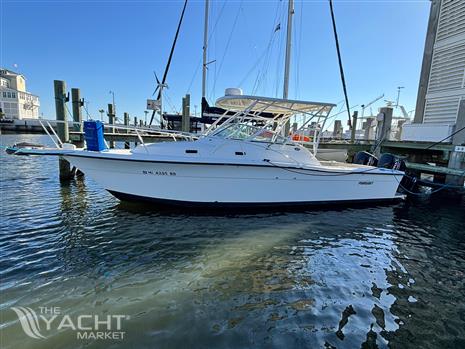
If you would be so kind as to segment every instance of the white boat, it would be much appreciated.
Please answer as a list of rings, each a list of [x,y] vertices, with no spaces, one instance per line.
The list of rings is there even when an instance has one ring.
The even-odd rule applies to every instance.
[[[284,136],[287,121],[296,113],[304,113],[315,118],[327,117],[333,104],[239,95],[221,97],[217,102],[217,106],[237,112],[233,117],[220,118],[210,129],[197,140],[142,144],[133,149],[112,149],[101,151],[91,151],[69,147],[61,151],[62,156],[116,197],[122,200],[150,201],[156,203],[173,205],[226,207],[233,206],[281,206],[397,199],[396,191],[404,173],[396,170],[368,166],[330,162],[320,162],[308,149]],[[17,153],[58,155],[60,151],[19,149]],[[276,114],[274,118],[264,118],[256,115],[264,111]]]

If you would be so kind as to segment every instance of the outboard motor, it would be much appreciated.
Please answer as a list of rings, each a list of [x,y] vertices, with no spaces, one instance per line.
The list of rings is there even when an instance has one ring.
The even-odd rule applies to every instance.
[[[387,154],[382,154],[378,162],[378,167],[383,168],[393,169],[405,172],[406,168],[406,166],[405,161],[398,157],[392,154],[386,153]]]
[[[353,163],[356,164],[373,166],[377,166],[378,162],[378,159],[373,155],[365,151],[360,151],[355,154]]]
[[[403,159],[392,154],[387,153],[380,156],[378,163],[378,167],[392,169],[401,171],[405,173],[407,169],[405,161]],[[401,191],[408,193],[412,193],[414,191],[417,184],[417,178],[413,176],[406,174],[402,179],[399,186]]]

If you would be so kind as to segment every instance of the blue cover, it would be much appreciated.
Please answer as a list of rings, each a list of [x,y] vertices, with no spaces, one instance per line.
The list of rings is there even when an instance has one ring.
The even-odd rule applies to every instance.
[[[84,121],[84,127],[85,139],[87,146],[87,150],[92,151],[101,151],[106,149],[104,138],[104,124],[100,121]]]

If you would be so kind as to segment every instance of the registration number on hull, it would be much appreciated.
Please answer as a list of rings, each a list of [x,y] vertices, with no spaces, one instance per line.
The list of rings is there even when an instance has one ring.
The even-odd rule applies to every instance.
[[[142,170],[142,174],[147,175],[167,176],[176,176],[176,172],[172,171],[158,171],[146,170]]]

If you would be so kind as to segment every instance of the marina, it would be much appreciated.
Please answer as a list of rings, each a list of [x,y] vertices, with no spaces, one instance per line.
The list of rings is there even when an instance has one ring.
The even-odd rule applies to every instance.
[[[44,342],[25,336],[14,313],[4,309],[20,302],[34,309],[40,306],[58,306],[67,314],[127,314],[132,317],[125,325],[124,347],[246,347],[320,347],[326,343],[339,347],[359,347],[363,344],[381,347],[461,347],[465,336],[461,319],[465,260],[462,252],[465,244],[463,232],[465,201],[460,197],[441,196],[412,198],[394,205],[287,212],[282,211],[256,214],[187,214],[183,211],[155,211],[142,204],[126,204],[106,193],[91,179],[76,178],[66,185],[61,184],[56,173],[58,158],[17,158],[1,153],[2,173],[1,189],[9,210],[3,210],[2,234],[2,346],[8,348],[77,347],[83,344],[67,331],[53,333]],[[1,138],[7,144],[24,141],[46,143],[48,137],[39,135],[6,135]],[[338,333],[344,310],[351,305],[355,312]],[[88,342],[94,348],[107,347],[106,341]]]
[[[0,15],[21,10],[45,20],[37,32],[49,39],[47,65],[39,49],[33,61],[16,41],[33,20],[13,34],[11,17],[7,21],[7,58],[0,61],[0,214],[0,348],[465,348],[465,230],[465,21],[465,1],[435,0],[403,4],[285,1],[265,2],[183,1],[168,4],[155,1],[44,4],[40,6],[8,3],[0,6]],[[65,46],[63,33],[47,31],[58,23],[47,16],[73,12],[78,19],[84,10],[89,28],[79,27],[71,17],[66,31],[75,46]],[[367,61],[354,43],[368,43],[377,58]],[[401,63],[385,43],[394,31],[397,48],[401,50]],[[71,56],[80,44],[89,48]],[[158,32],[151,27],[156,12]],[[391,22],[389,26],[380,26],[378,19]]]

